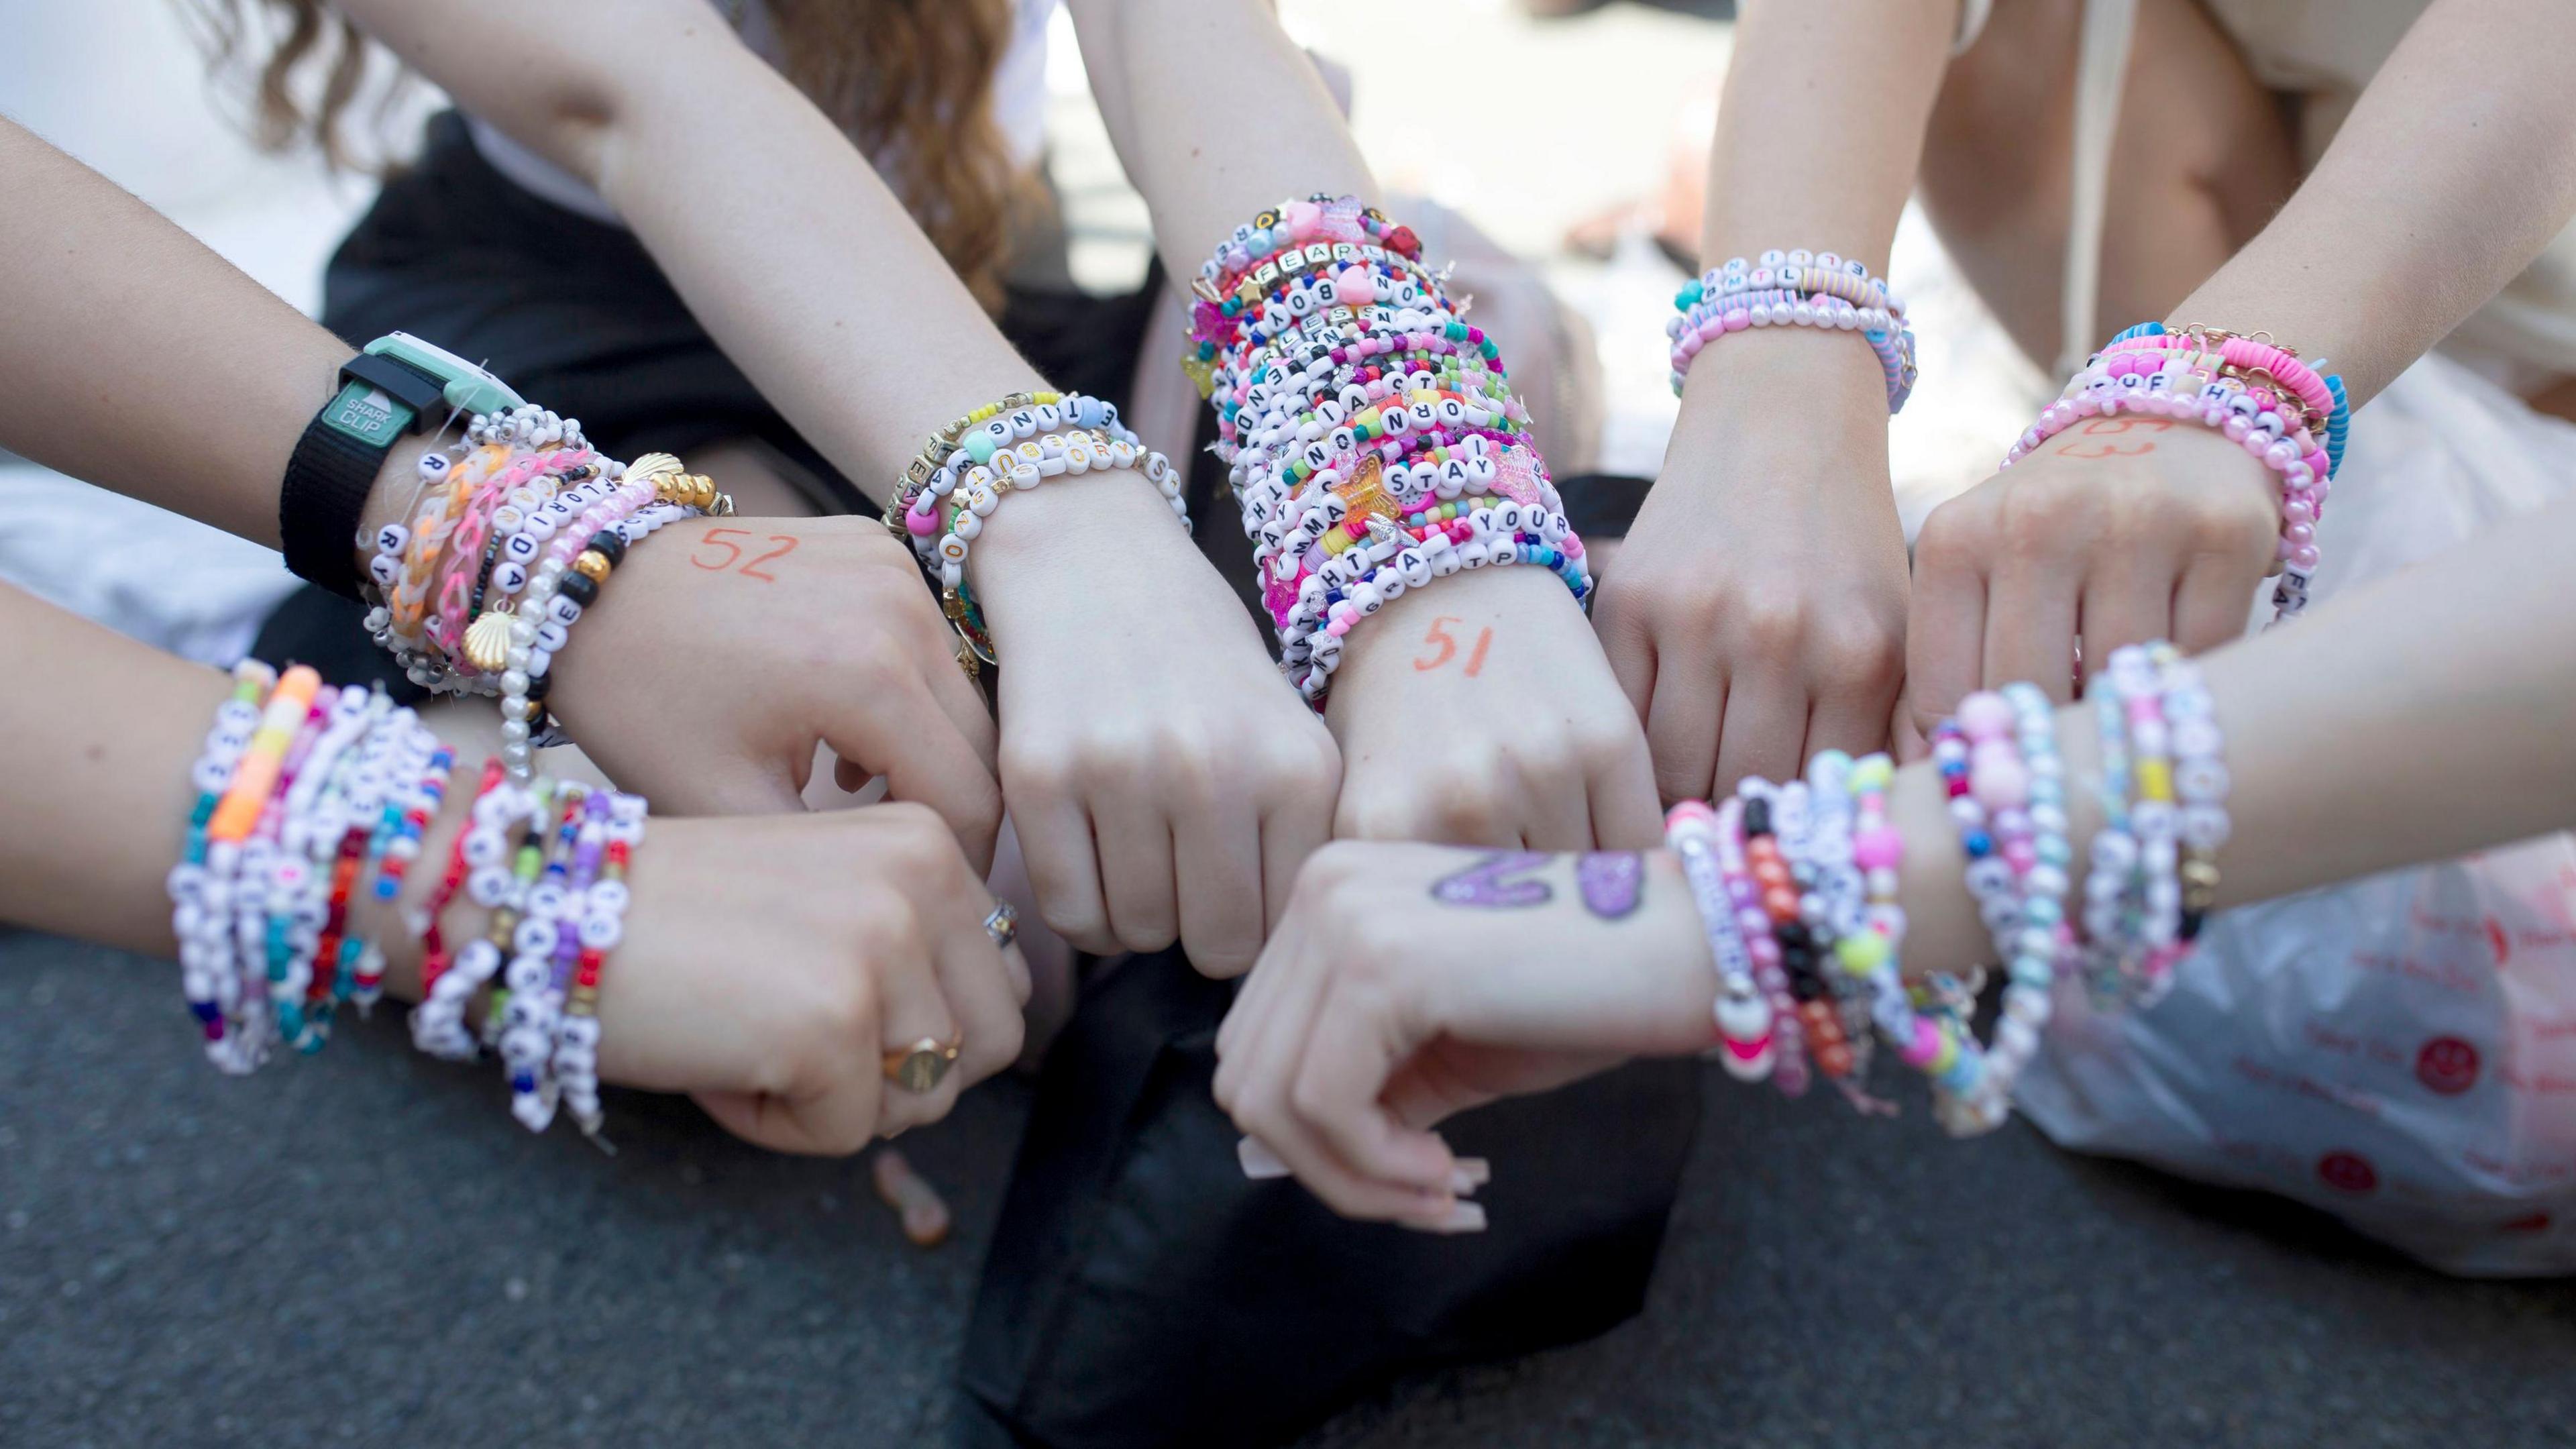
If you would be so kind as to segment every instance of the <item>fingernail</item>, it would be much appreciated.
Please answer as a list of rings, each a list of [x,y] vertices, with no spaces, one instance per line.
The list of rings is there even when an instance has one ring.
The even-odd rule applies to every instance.
[[[1482,1205],[1469,1201],[1457,1201],[1442,1217],[1412,1222],[1405,1225],[1420,1231],[1444,1234],[1481,1232],[1487,1229],[1486,1212]]]
[[[1455,1159],[1449,1183],[1454,1195],[1464,1196],[1492,1180],[1489,1161],[1480,1158]]]
[[[1282,1178],[1291,1175],[1288,1166],[1267,1147],[1254,1138],[1247,1136],[1238,1141],[1238,1160],[1246,1178],[1254,1180]]]

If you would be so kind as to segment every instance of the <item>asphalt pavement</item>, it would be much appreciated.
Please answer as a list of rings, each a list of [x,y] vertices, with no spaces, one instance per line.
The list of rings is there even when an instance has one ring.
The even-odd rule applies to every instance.
[[[912,1248],[869,1190],[863,1162],[784,1159],[734,1144],[682,1099],[612,1097],[613,1159],[566,1131],[533,1139],[509,1122],[497,1072],[453,1068],[411,1054],[391,1014],[246,1082],[218,1078],[195,1050],[170,966],[37,935],[0,933],[0,1444],[16,1449],[85,1445],[943,1445],[952,1409],[951,1366],[1029,1091],[1009,1080],[970,1093],[953,1120],[904,1143],[958,1212],[955,1237],[937,1250]],[[1588,1449],[1592,1446],[2511,1446],[2576,1444],[2576,1286],[2452,1281],[2395,1258],[2304,1209],[2057,1152],[2025,1127],[1954,1145],[1922,1118],[1867,1123],[1826,1100],[1791,1104],[1711,1078],[1711,1107],[1646,1315],[1599,1340],[1531,1359],[1428,1376],[1358,1403],[1307,1440],[1308,1449]]]

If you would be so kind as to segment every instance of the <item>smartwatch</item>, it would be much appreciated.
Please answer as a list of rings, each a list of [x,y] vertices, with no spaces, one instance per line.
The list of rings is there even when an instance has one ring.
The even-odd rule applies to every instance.
[[[366,501],[389,452],[402,437],[445,422],[456,413],[495,413],[521,406],[524,400],[486,370],[406,333],[394,332],[369,343],[339,369],[340,388],[306,426],[289,459],[280,496],[280,534],[286,564],[296,575],[352,600],[360,600],[356,549]]]

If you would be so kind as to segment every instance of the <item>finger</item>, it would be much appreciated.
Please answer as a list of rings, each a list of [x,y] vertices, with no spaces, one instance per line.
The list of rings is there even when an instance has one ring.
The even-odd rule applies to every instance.
[[[1454,1160],[1446,1145],[1433,1133],[1404,1126],[1379,1100],[1390,1075],[1427,1037],[1420,1016],[1408,1008],[1399,990],[1373,983],[1334,990],[1319,1005],[1291,1090],[1293,1108],[1336,1168],[1365,1184],[1403,1190],[1406,1196],[1449,1193]]]
[[[1706,798],[1712,793],[1721,743],[1720,729],[1730,683],[1711,653],[1669,658],[1670,667],[1657,670],[1651,708],[1645,715],[1656,792],[1664,803]]]
[[[1987,597],[1985,576],[1965,558],[1945,548],[1918,546],[1907,630],[1907,699],[1915,729],[1922,734],[1956,712],[1957,703],[1980,684],[1986,624]]]
[[[2189,562],[2174,593],[2172,642],[2187,653],[2200,653],[2245,635],[2254,612],[2254,598],[2262,577],[2260,566],[2248,568],[2216,556],[2199,556]]]
[[[784,771],[763,766],[745,758],[711,752],[693,767],[656,781],[650,795],[655,810],[665,816],[699,815],[728,816],[802,813],[806,807],[793,779]]]
[[[2011,681],[2028,681],[2040,687],[2056,704],[2070,702],[2072,690],[2078,580],[2071,564],[2063,569],[2036,560],[2012,565],[1996,574],[1988,602],[1987,629],[1979,685],[1990,689]]]
[[[1647,721],[1660,673],[1659,655],[1651,632],[1641,625],[1631,623],[1632,614],[1605,600],[1602,608],[1596,610],[1598,635],[1619,686],[1641,721]]]
[[[1081,950],[1094,955],[1114,955],[1119,948],[1109,929],[1089,816],[1078,803],[1050,795],[1042,798],[1034,791],[1014,797],[1014,819],[1028,876],[1046,925]]]
[[[942,1119],[952,1107],[964,1083],[957,1062],[952,1062],[935,1086],[925,1091],[910,1090],[885,1075],[885,1054],[908,1052],[921,1045],[959,1046],[961,1063],[965,1044],[959,1020],[947,996],[936,961],[948,932],[944,922],[923,922],[929,938],[915,947],[920,954],[883,962],[878,972],[879,1007],[883,1034],[877,1059],[851,1063],[851,1072],[872,1074],[881,1079],[877,1131],[888,1136]]]
[[[737,1091],[693,1092],[692,1097],[726,1132],[755,1145],[778,1152],[825,1156],[846,1156],[866,1146],[876,1136],[878,1102],[874,1092],[840,1090],[802,1101],[774,1094]]]
[[[1331,839],[1331,802],[1318,798],[1272,806],[1262,817],[1260,848],[1266,930],[1276,933],[1293,898],[1296,879],[1306,860]]]
[[[1293,961],[1305,934],[1304,920],[1294,915],[1285,917],[1263,951],[1262,962],[1282,962],[1278,970],[1267,970],[1259,964],[1243,981],[1221,1024],[1215,1043],[1218,1065],[1214,1086],[1220,1105],[1230,1105],[1233,1088],[1247,1071],[1274,1007],[1272,1001],[1298,971]]]
[[[1889,724],[1891,750],[1899,764],[1913,763],[1928,757],[1930,749],[1924,730],[1918,723],[1910,691],[1901,693],[1895,702]]]
[[[1123,949],[1138,952],[1156,951],[1172,944],[1178,934],[1177,884],[1171,827],[1160,805],[1131,790],[1116,790],[1092,803],[1094,839],[1110,933]]]
[[[825,724],[824,739],[845,760],[886,778],[888,797],[927,805],[945,820],[979,874],[989,870],[1003,798],[988,749],[981,751],[932,699],[930,689],[917,678],[906,676],[901,682],[877,687],[869,698],[848,700]]]
[[[2085,583],[2079,615],[2084,677],[2088,683],[2100,674],[2113,650],[2170,636],[2172,604],[2178,589],[2176,578],[2179,571],[2170,560],[2128,554],[2102,561]]]
[[[1767,670],[1759,675],[1738,674],[1731,677],[1712,788],[1714,795],[1730,791],[1749,774],[1776,781],[1790,778],[1801,769],[1809,709],[1805,689],[1792,676]]]
[[[999,1072],[1019,1057],[1024,1034],[1023,999],[1013,981],[1014,965],[1021,980],[1026,979],[1026,965],[1015,961],[1017,950],[997,947],[984,925],[991,907],[988,902],[980,907],[969,906],[966,920],[951,925],[938,944],[938,981],[959,1033],[960,1053],[949,1076],[960,1091]]]
[[[1596,772],[1589,781],[1590,810],[1596,849],[1649,849],[1663,843],[1663,819],[1650,760],[1644,748],[1632,748]]]
[[[1519,830],[1525,848],[1547,851],[1586,851],[1594,848],[1588,776],[1570,743],[1563,746],[1561,757],[1548,763],[1542,770],[1524,771]]]
[[[1812,702],[1804,746],[1807,757],[1826,749],[1839,749],[1856,756],[1889,748],[1892,715],[1900,711],[1901,678],[1873,687],[1845,685],[1820,689]]]
[[[1175,868],[1179,935],[1189,959],[1201,973],[1223,980],[1249,971],[1260,949],[1266,928],[1261,822],[1250,801],[1218,800],[1182,816],[1175,825]]]
[[[944,629],[932,631],[921,660],[922,678],[927,682],[932,698],[991,775],[998,776],[998,727],[982,691],[956,662],[953,633]]]

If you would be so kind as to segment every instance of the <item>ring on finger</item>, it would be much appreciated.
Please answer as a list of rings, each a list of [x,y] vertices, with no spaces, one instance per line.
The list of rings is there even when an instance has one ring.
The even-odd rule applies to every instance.
[[[1018,920],[1016,909],[1009,902],[997,902],[992,912],[984,919],[983,928],[997,950],[1007,950],[1016,939]]]
[[[935,1090],[958,1059],[962,1048],[962,1031],[944,1043],[926,1036],[907,1047],[883,1052],[882,1070],[885,1077],[904,1090],[916,1093],[927,1093]]]

